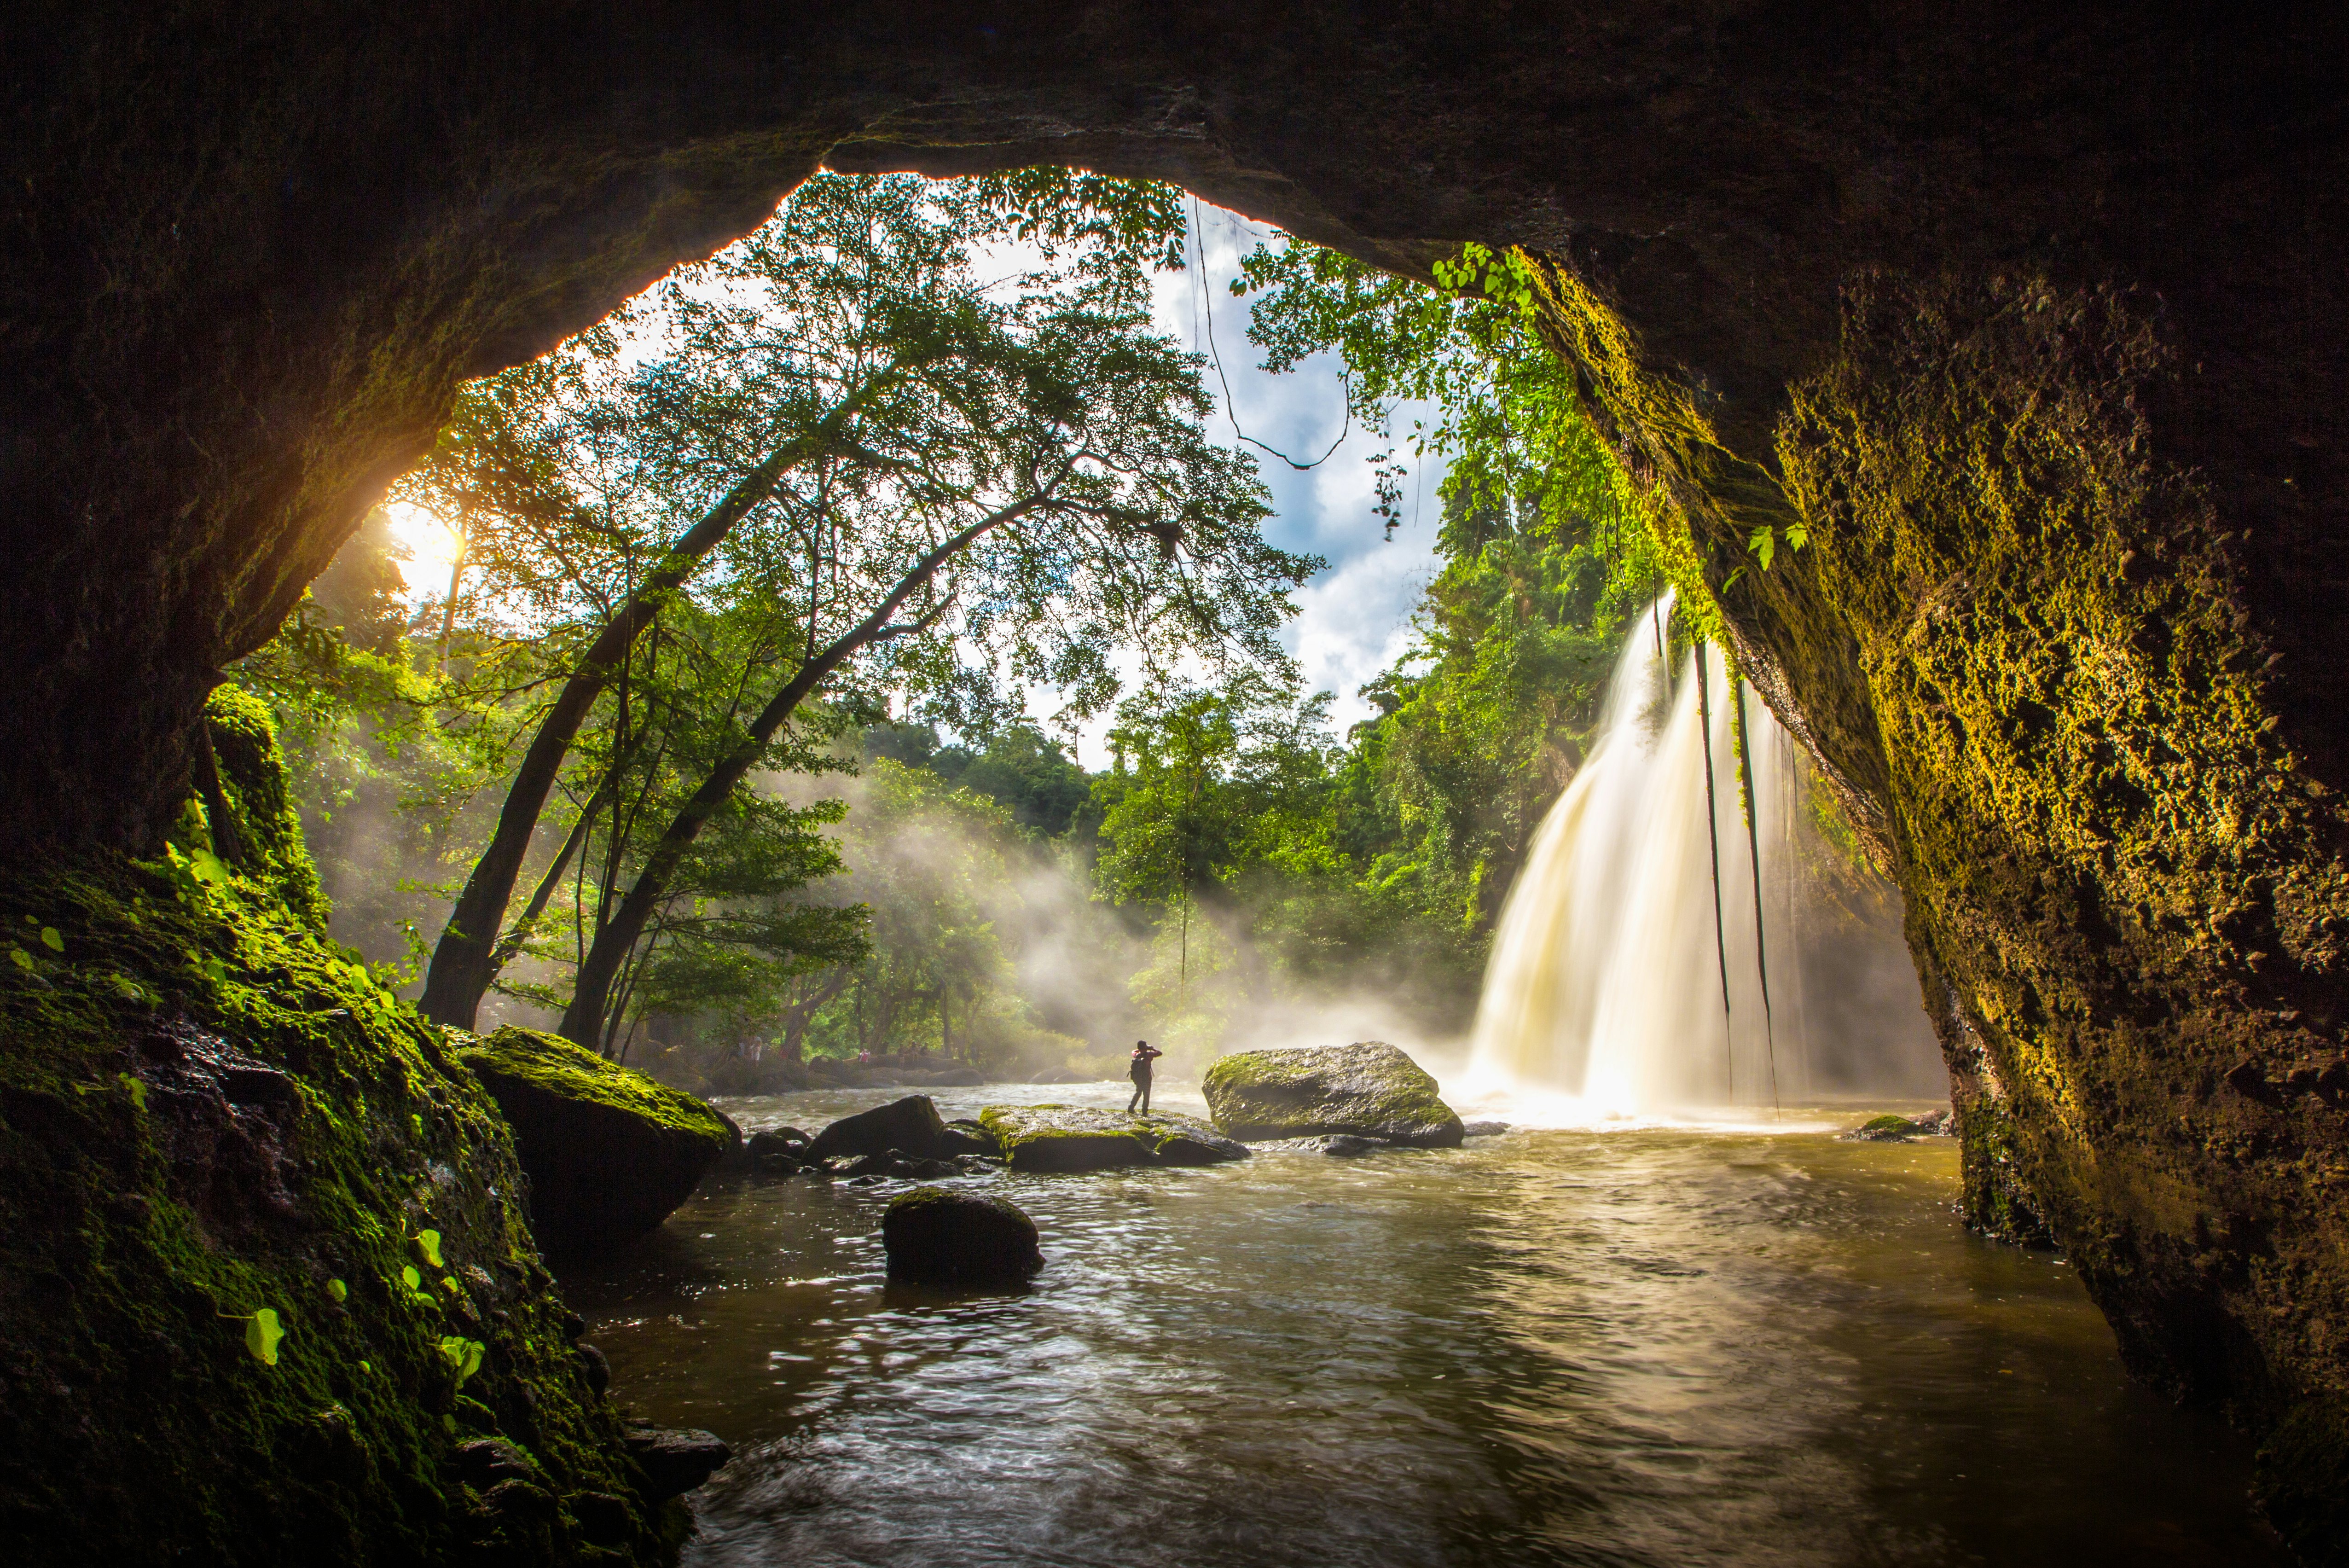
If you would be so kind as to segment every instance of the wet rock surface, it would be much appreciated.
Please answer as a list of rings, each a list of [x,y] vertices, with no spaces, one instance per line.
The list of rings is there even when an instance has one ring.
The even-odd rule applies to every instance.
[[[663,1428],[632,1423],[626,1434],[626,1449],[642,1469],[647,1479],[647,1493],[653,1501],[665,1501],[700,1486],[732,1458],[730,1447],[709,1431],[687,1428]]]
[[[995,1153],[993,1145],[964,1129],[946,1124],[929,1096],[912,1096],[834,1121],[823,1129],[806,1147],[802,1161],[816,1162],[839,1158],[893,1155],[907,1158],[945,1159],[966,1154]]]
[[[1227,1054],[1211,1063],[1201,1086],[1218,1130],[1236,1139],[1257,1141],[1341,1134],[1423,1147],[1458,1147],[1464,1135],[1461,1119],[1441,1100],[1436,1081],[1396,1046],[1367,1041],[1344,1046],[1250,1051]]]
[[[1122,1112],[1048,1104],[1019,1106],[989,1106],[981,1111],[980,1120],[1012,1170],[1039,1173],[1063,1173],[1149,1167],[1195,1167],[1248,1158],[1246,1147],[1192,1118],[1174,1115],[1129,1116]]]
[[[949,1286],[1009,1286],[1023,1283],[1042,1268],[1044,1261],[1035,1223],[1009,1200],[983,1192],[921,1187],[892,1199],[883,1218],[883,1238],[889,1278],[895,1282]]]
[[[491,1092],[514,1129],[518,1151],[529,1179],[533,1227],[550,1251],[581,1253],[603,1250],[651,1231],[688,1196],[706,1172],[738,1147],[740,1129],[703,1103],[554,1035],[509,1026],[460,1049],[458,1055]]]
[[[1905,1142],[1920,1137],[1955,1136],[1955,1120],[1951,1111],[1942,1109],[1926,1113],[1913,1119],[1890,1114],[1875,1116],[1840,1136],[1847,1139],[1864,1141]]]

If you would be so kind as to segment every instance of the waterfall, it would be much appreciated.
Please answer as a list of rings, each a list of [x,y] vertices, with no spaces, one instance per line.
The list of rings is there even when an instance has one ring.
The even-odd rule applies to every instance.
[[[1470,1076],[1485,1084],[1563,1092],[1590,1117],[1652,1117],[1722,1106],[1770,1106],[1773,1055],[1779,1089],[1794,1099],[1809,1092],[1807,1039],[1788,853],[1798,832],[1804,779],[1790,738],[1750,692],[1744,702],[1757,815],[1751,838],[1740,803],[1733,721],[1738,697],[1717,649],[1707,649],[1713,699],[1710,737],[1702,733],[1693,653],[1681,658],[1670,681],[1644,615],[1614,667],[1594,745],[1568,788],[1546,816],[1500,916],[1475,1023]],[[1730,996],[1724,1019],[1716,939],[1702,744],[1713,748],[1722,919]],[[1756,964],[1753,844],[1758,840],[1775,1022],[1774,1053]],[[1669,595],[1651,613],[1659,622],[1671,612]]]

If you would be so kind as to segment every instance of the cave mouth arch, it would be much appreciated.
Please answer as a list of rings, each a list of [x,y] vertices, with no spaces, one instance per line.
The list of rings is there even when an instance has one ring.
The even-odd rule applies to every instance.
[[[1164,179],[1381,265],[1415,272],[1464,240],[1525,244],[1548,261],[1553,332],[1631,461],[1681,502],[1770,705],[1841,784],[1909,900],[1909,939],[1967,1121],[1969,1199],[1982,1215],[2027,1200],[2073,1256],[2138,1370],[2170,1387],[2230,1402],[2277,1442],[2278,1518],[2315,1519],[2349,1491],[2349,1220],[2332,1184],[2349,1162],[2343,935],[2349,932],[2349,691],[2335,626],[2349,503],[2349,235],[2344,13],[2304,5],[2265,26],[2212,26],[2197,12],[1982,5],[1926,18],[1764,4],[1535,5],[1468,21],[1428,6],[1035,6],[995,18],[915,2],[817,18],[674,3],[596,17],[348,10],[326,23],[288,7],[170,16],[107,1],[14,16],[0,467],[17,570],[0,583],[2,834],[20,862],[150,846],[187,794],[189,738],[220,666],[264,640],[381,489],[429,441],[458,380],[530,358],[669,269],[749,230],[817,162],[957,174],[1050,160]],[[1784,571],[1727,583],[1735,550],[1754,527],[1799,517],[1816,543]]]

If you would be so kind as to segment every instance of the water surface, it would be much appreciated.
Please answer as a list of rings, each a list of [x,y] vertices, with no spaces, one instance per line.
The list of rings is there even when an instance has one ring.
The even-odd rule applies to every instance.
[[[1352,1161],[1282,1152],[1206,1170],[978,1179],[1022,1205],[1040,1225],[1050,1265],[1028,1293],[954,1298],[885,1287],[877,1226],[891,1191],[795,1180],[704,1189],[647,1241],[568,1288],[615,1367],[615,1394],[647,1417],[717,1431],[739,1457],[693,1500],[701,1527],[687,1563],[733,1565],[1273,1565],[2281,1563],[2247,1509],[2248,1450],[2237,1436],[2127,1381],[2105,1324],[2059,1261],[1970,1238],[1957,1222],[1955,1146],[1842,1143],[1821,1132],[1518,1130],[1454,1152],[1381,1154]],[[745,1125],[808,1127],[894,1096],[871,1090],[729,1103]],[[1012,1098],[1123,1105],[1123,1086],[936,1091],[947,1116]]]

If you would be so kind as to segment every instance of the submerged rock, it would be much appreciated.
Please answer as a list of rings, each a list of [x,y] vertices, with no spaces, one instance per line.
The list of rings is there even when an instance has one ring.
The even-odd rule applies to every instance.
[[[802,1158],[810,1162],[835,1158],[894,1154],[911,1158],[947,1158],[965,1153],[994,1153],[994,1145],[944,1122],[929,1096],[917,1094],[829,1124],[809,1145]]]
[[[986,1106],[979,1118],[1012,1169],[1025,1172],[1062,1173],[1143,1167],[1195,1167],[1247,1158],[1249,1150],[1193,1118],[1168,1115],[1131,1116],[1123,1113],[1057,1105]]]
[[[1317,1145],[1320,1153],[1326,1156],[1339,1158],[1355,1158],[1381,1150],[1400,1147],[1385,1140],[1368,1138],[1351,1135],[1331,1135],[1311,1141]]]
[[[602,1250],[655,1229],[690,1194],[707,1170],[735,1147],[740,1130],[704,1103],[554,1035],[509,1025],[460,1050],[457,1056],[490,1091],[514,1130],[518,1154],[530,1180],[529,1206],[534,1232],[550,1251],[583,1253]]]
[[[663,1501],[698,1488],[732,1458],[730,1447],[713,1434],[700,1429],[668,1429],[633,1425],[626,1435],[626,1449],[647,1475],[647,1492],[655,1501]]]
[[[947,1285],[1017,1285],[1029,1279],[1044,1265],[1037,1230],[1031,1220],[1012,1202],[988,1194],[926,1187],[901,1194],[890,1202],[884,1218],[883,1239],[889,1277],[894,1281]]]
[[[1464,1137],[1472,1137],[1496,1136],[1508,1132],[1512,1125],[1505,1122],[1489,1120],[1466,1123],[1464,1127]]]
[[[1422,1147],[1457,1147],[1465,1133],[1460,1118],[1440,1099],[1437,1082],[1396,1046],[1367,1041],[1344,1046],[1262,1050],[1226,1054],[1211,1064],[1201,1085],[1218,1129],[1232,1137],[1252,1142],[1340,1133]]]

